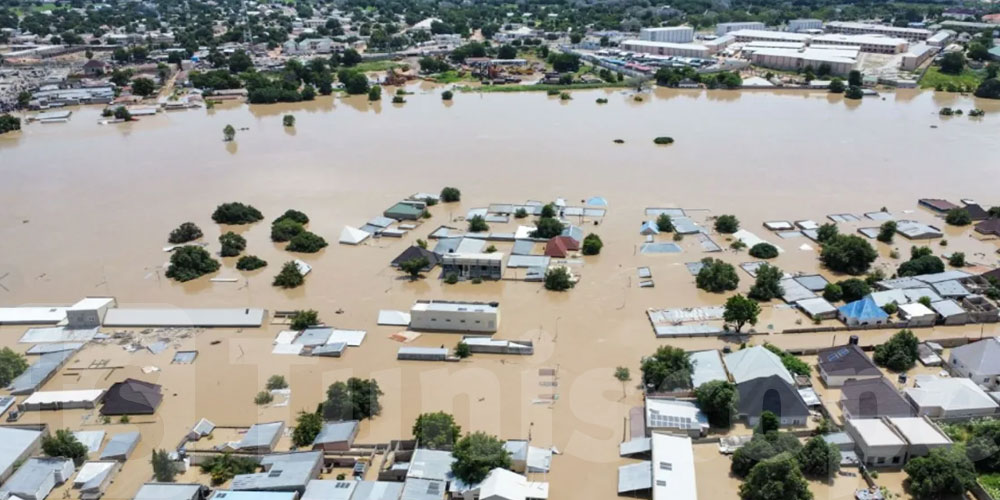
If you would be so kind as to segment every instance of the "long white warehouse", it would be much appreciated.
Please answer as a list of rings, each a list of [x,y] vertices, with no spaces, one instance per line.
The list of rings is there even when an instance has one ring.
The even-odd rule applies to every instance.
[[[887,54],[897,54],[905,52],[909,45],[908,40],[901,38],[890,37],[879,35],[859,35],[827,34],[812,37],[811,45],[848,46],[857,47],[863,52]]]
[[[693,41],[694,37],[694,28],[687,26],[676,26],[673,27],[641,28],[639,36],[640,40],[647,41],[681,43],[689,43]]]
[[[621,48],[625,50],[640,53],[662,56],[691,57],[698,58],[706,58],[710,56],[710,52],[709,48],[699,44],[689,44],[662,42],[656,42],[640,40],[626,40],[621,43]]]
[[[500,316],[498,303],[438,301],[430,300],[418,300],[411,309],[410,329],[417,330],[459,332],[480,333],[485,334],[497,332]]]
[[[729,22],[725,23],[718,23],[716,27],[716,35],[721,36],[734,31],[741,30],[765,30],[766,26],[763,22]]]
[[[910,41],[920,41],[925,40],[933,34],[927,29],[898,27],[866,23],[848,22],[841,22],[835,21],[825,24],[825,30],[832,33],[855,34],[872,34],[903,38]]]
[[[829,65],[832,74],[839,75],[845,75],[855,68],[857,62],[858,48],[830,49],[814,49],[808,48],[803,50],[772,48],[766,48],[755,51],[751,56],[751,62],[755,65],[775,69],[792,71],[805,69],[810,66],[815,70],[821,65],[825,64]]]

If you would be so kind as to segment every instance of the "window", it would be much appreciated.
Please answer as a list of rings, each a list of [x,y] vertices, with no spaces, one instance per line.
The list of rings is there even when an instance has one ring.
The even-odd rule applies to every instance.
[[[893,457],[892,462],[893,464],[897,464],[900,462],[900,458],[902,457],[897,456],[895,457]]]
[[[667,462],[661,462],[660,461],[659,466],[661,470],[672,471],[672,464]]]
[[[885,457],[878,457],[877,459],[877,463],[880,464],[884,464],[885,462]]]
[[[660,487],[665,487],[666,485],[666,481],[664,480],[656,480],[656,485]]]

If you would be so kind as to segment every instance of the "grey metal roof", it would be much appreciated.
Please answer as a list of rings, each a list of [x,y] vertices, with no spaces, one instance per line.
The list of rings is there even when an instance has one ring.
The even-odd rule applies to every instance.
[[[162,327],[260,327],[263,323],[265,310],[256,308],[203,308],[181,309],[162,308],[156,309],[124,308],[113,308],[108,310],[103,323],[105,327],[137,327],[141,326]]]
[[[451,453],[447,451],[422,449],[414,450],[410,463],[407,475],[408,478],[420,478],[425,479],[448,480],[452,477],[451,468],[454,459]]]
[[[931,308],[940,315],[945,318],[962,315],[967,313],[957,302],[949,299],[931,303]]]
[[[356,486],[351,500],[398,500],[401,495],[403,488],[403,483],[398,482],[376,481],[356,481]]]
[[[187,484],[173,483],[145,483],[139,490],[133,498],[133,500],[195,500],[204,486],[191,483]]]
[[[333,331],[333,328],[327,327],[311,327],[304,330],[292,343],[307,346],[325,345]]]
[[[652,461],[643,461],[638,463],[621,466],[618,469],[618,494],[640,491],[643,490],[652,489]]]
[[[446,491],[446,481],[425,479],[408,478],[404,483],[401,496],[401,500],[439,500],[443,499]]]
[[[818,354],[818,364],[823,371],[829,375],[838,376],[880,376],[881,372],[871,359],[855,344],[849,344],[842,346],[837,346],[820,350]]]
[[[267,472],[237,475],[233,478],[231,488],[238,491],[243,490],[295,490],[302,491],[310,480],[319,472],[323,458],[322,451],[310,451],[268,455],[262,458],[261,464]]]
[[[504,449],[510,454],[513,461],[527,461],[529,443],[525,440],[507,440],[504,444]]]
[[[667,253],[678,253],[683,250],[675,243],[663,242],[658,243],[644,243],[640,248],[640,253],[646,254]]]
[[[1000,374],[1000,341],[995,337],[991,337],[980,341],[971,343],[958,347],[952,349],[950,357],[952,364],[958,359],[963,366],[969,370],[978,374]]]
[[[535,242],[528,240],[515,240],[511,253],[514,255],[530,255],[534,248]]]
[[[64,351],[76,351],[83,347],[84,343],[80,342],[67,342],[65,343],[37,344],[33,346],[26,351],[26,354],[31,355],[41,355],[49,353]]]
[[[171,363],[176,364],[190,364],[194,362],[197,357],[199,351],[195,351],[177,351],[172,359]]]
[[[758,416],[765,410],[771,411],[781,417],[806,416],[810,414],[809,409],[797,391],[779,375],[756,378],[737,384],[739,395],[739,414],[751,416]],[[778,404],[774,407],[764,407],[771,404]]]
[[[853,418],[871,418],[901,416],[912,416],[916,413],[913,407],[903,397],[886,377],[881,377],[876,379],[858,380],[847,380],[841,390],[841,406],[845,414]]]
[[[693,368],[692,377],[692,386],[696,388],[705,383],[718,380],[725,381],[729,379],[718,350],[707,350],[690,353],[689,358]]]
[[[815,298],[816,294],[811,291],[793,278],[787,277],[780,280],[780,284],[783,289],[782,299],[789,303],[793,303],[807,299]]]
[[[367,222],[366,225],[374,226],[380,228],[384,228],[389,226],[395,222],[395,220],[384,216],[376,216]]]
[[[350,500],[358,483],[357,481],[335,480],[311,480],[307,485],[305,491],[300,500]]]
[[[127,459],[134,449],[139,441],[141,436],[139,432],[126,432],[115,435],[110,439],[99,457],[102,460],[119,460],[123,461]]]
[[[878,287],[888,290],[893,289],[903,289],[927,287],[927,283],[910,277],[902,277],[893,279],[883,280],[876,283]]]
[[[967,289],[957,280],[951,280],[934,283],[931,285],[937,293],[942,297],[957,298],[961,298],[969,295],[972,293]]]
[[[60,483],[68,480],[74,469],[72,460],[60,458],[31,458],[24,462],[18,469],[3,485],[0,489],[0,493],[7,493],[31,499],[40,493],[47,495],[51,490],[53,482]]]
[[[657,217],[662,214],[668,214],[671,218],[678,217],[682,217],[686,216],[684,209],[678,208],[645,208],[645,215],[652,217]]]
[[[827,279],[822,276],[817,274],[807,275],[795,276],[794,280],[804,287],[814,292],[823,290],[829,282]]]
[[[816,297],[797,301],[795,305],[803,310],[809,317],[814,317],[825,314],[835,314],[837,310],[836,308],[822,297]]]
[[[346,342],[336,342],[314,347],[311,352],[311,355],[316,356],[324,356],[339,357],[347,347]]]
[[[312,444],[315,445],[319,444],[340,442],[352,440],[357,431],[358,425],[358,421],[354,420],[339,422],[328,422],[324,423],[321,432],[317,435]]]
[[[284,426],[284,422],[275,422],[255,424],[250,427],[242,439],[237,445],[237,449],[267,447],[269,450],[277,440]]]
[[[547,256],[537,255],[511,255],[508,260],[507,267],[512,268],[544,267],[548,267],[551,259]]]
[[[648,437],[632,438],[631,440],[620,443],[619,448],[619,452],[620,456],[628,456],[646,453],[650,453],[652,448],[652,439]]]
[[[22,374],[13,380],[8,388],[12,394],[29,394],[33,392],[43,385],[76,351],[71,350],[64,350],[41,355],[37,361],[26,369]]]

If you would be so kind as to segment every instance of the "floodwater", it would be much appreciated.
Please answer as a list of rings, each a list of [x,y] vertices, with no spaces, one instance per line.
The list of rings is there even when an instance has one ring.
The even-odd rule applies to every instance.
[[[301,410],[313,410],[329,384],[353,376],[376,378],[384,391],[382,415],[362,424],[359,443],[409,437],[413,420],[421,411],[452,411],[465,430],[480,430],[559,449],[547,478],[553,500],[610,498],[616,494],[618,444],[626,431],[628,408],[642,403],[634,382],[624,387],[611,376],[618,365],[629,367],[637,381],[640,357],[667,343],[689,349],[722,347],[717,338],[656,340],[644,310],[721,303],[725,296],[699,292],[682,264],[706,257],[693,237],[681,242],[682,254],[640,255],[638,229],[648,205],[690,208],[699,222],[722,213],[735,213],[748,229],[786,250],[774,263],[788,272],[819,272],[815,251],[800,249],[806,238],[781,240],[760,226],[764,220],[824,220],[829,213],[888,211],[944,226],[915,202],[919,197],[969,198],[996,205],[996,158],[1000,158],[1000,103],[930,93],[900,92],[856,103],[822,93],[652,91],[639,103],[623,90],[575,92],[570,102],[539,94],[456,94],[454,103],[441,102],[438,88],[415,85],[406,105],[369,104],[361,98],[323,98],[311,103],[266,106],[222,105],[213,110],[177,111],[122,125],[97,125],[98,108],[77,108],[69,124],[28,124],[20,135],[0,137],[0,305],[71,303],[86,295],[114,295],[122,306],[314,308],[328,325],[369,331],[365,343],[335,359],[271,355],[272,338],[283,327],[202,331],[158,355],[126,352],[114,343],[87,346],[67,366],[85,368],[102,361],[121,368],[59,372],[44,389],[104,387],[129,376],[162,384],[166,398],[156,415],[103,426],[84,410],[24,415],[22,422],[44,421],[56,427],[143,431],[141,446],[108,492],[109,498],[129,498],[150,475],[149,450],[174,447],[201,416],[226,427],[293,418]],[[585,258],[580,285],[566,293],[545,292],[539,284],[513,281],[447,286],[432,277],[412,283],[387,266],[400,251],[435,228],[489,203],[566,198],[570,205],[594,195],[609,199],[609,215],[584,230],[598,232],[606,244],[600,256]],[[500,301],[502,317],[498,338],[535,340],[536,353],[530,357],[478,355],[459,363],[397,362],[393,328],[374,325],[378,309],[407,309],[416,298]],[[217,277],[241,277],[238,283],[174,283],[162,277],[167,233],[185,220],[197,223],[215,252],[219,233],[233,229],[247,237],[248,251],[269,261],[268,268],[243,275],[226,258]],[[359,226],[404,196],[448,185],[462,189],[462,203],[432,207],[433,217],[401,240],[385,238],[352,248],[335,243],[344,224]],[[308,213],[311,229],[332,243],[324,252],[300,257],[314,266],[304,286],[287,292],[269,285],[281,263],[295,257],[270,241],[268,222],[290,207]],[[997,242],[973,239],[971,229],[947,228],[948,248],[932,244],[936,252],[962,250],[977,264],[995,267]],[[209,219],[216,204],[245,201],[265,212],[265,222],[238,228],[221,228]],[[256,407],[252,398],[273,373],[286,376],[293,392],[288,406]],[[766,340],[787,347],[818,347],[846,341],[846,334],[773,335]],[[757,330],[776,332],[803,322],[803,316],[774,304],[766,307]],[[735,497],[736,480],[715,481],[715,467],[698,468],[702,498]],[[921,339],[997,333],[997,326],[919,330]],[[938,117],[941,106],[986,109],[984,119]],[[910,244],[899,237],[893,246],[879,244],[881,266],[892,269],[891,247],[907,256]],[[838,480],[836,489],[812,484],[818,498],[843,498],[855,486]],[[412,345],[452,347],[459,335],[424,335]],[[0,343],[25,351],[17,341],[24,327],[0,327]],[[199,350],[194,365],[169,364],[175,348]],[[635,267],[650,266],[657,287],[639,290]],[[558,387],[540,386],[542,368],[558,369]],[[221,142],[226,123],[240,129],[233,144]],[[862,333],[862,343],[878,343],[893,332]],[[734,263],[752,260],[745,252],[715,255]],[[654,146],[652,139],[665,134],[676,139],[672,146]],[[286,112],[297,116],[294,130],[281,127]],[[556,393],[555,404],[532,404],[539,396]],[[880,223],[841,225],[844,232]],[[739,270],[744,293],[753,281]],[[512,231],[514,223],[492,229]]]

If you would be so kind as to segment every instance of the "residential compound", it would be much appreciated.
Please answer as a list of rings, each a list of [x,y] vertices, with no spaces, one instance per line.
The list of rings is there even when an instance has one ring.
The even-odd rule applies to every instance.
[[[418,300],[412,307],[410,313],[411,317],[410,328],[414,330],[443,331],[490,334],[495,333],[499,326],[500,316],[498,303],[438,301],[432,300]]]

